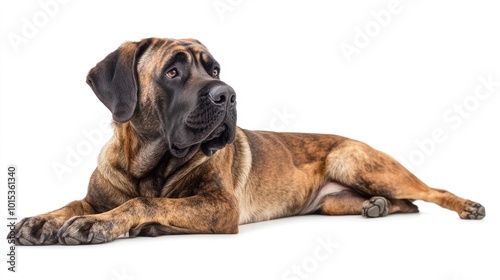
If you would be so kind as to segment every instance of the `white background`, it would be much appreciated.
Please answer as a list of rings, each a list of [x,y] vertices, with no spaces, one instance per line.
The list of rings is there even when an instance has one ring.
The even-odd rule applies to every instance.
[[[238,1],[234,0],[180,1],[68,1],[43,9],[48,0],[31,1],[1,1],[0,162],[2,224],[6,223],[7,164],[16,164],[18,169],[17,217],[30,216],[58,208],[70,201],[83,197],[100,148],[110,136],[108,125],[110,114],[85,83],[86,72],[124,41],[149,37],[196,38],[203,42],[222,65],[221,77],[237,91],[239,126],[252,129],[333,133],[361,140],[400,159],[428,184],[480,202],[487,207],[487,217],[481,221],[463,221],[453,212],[419,201],[421,213],[368,220],[359,216],[331,217],[318,216],[298,217],[242,226],[238,235],[197,235],[119,240],[106,245],[74,247],[57,246],[17,247],[17,273],[7,272],[7,226],[0,227],[1,279],[187,279],[434,279],[438,280],[499,279],[498,264],[499,240],[498,176],[500,152],[500,87],[496,86],[480,100],[473,93],[482,85],[479,77],[500,81],[499,5],[494,1],[389,1]],[[396,11],[380,25],[373,16],[388,10],[388,5],[395,5]],[[340,48],[343,43],[359,49],[347,59]],[[428,140],[437,128],[443,135],[433,144]],[[454,111],[465,102],[468,109],[460,115]],[[58,178],[54,165],[68,168]],[[320,246],[325,242],[335,243],[328,251]],[[228,8],[218,12],[213,3]]]

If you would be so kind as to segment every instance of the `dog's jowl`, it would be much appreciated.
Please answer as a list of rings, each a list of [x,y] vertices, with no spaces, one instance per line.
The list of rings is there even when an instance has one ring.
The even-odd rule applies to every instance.
[[[419,212],[412,200],[424,200],[454,211],[463,219],[483,219],[486,209],[478,203],[457,196],[445,190],[430,188],[388,155],[358,141],[334,135],[246,131],[236,126],[236,94],[232,87],[220,80],[220,65],[201,43],[192,39],[179,40],[150,38],[137,42],[127,42],[106,57],[88,72],[87,82],[97,97],[110,111],[113,117],[114,135],[102,149],[97,167],[91,176],[86,197],[49,213],[24,219],[16,225],[16,242],[23,245],[60,244],[85,244],[109,242],[124,234],[131,236],[153,236],[184,233],[238,233],[238,225],[295,215],[315,214],[336,215],[362,215],[369,218],[383,217],[389,214]]]

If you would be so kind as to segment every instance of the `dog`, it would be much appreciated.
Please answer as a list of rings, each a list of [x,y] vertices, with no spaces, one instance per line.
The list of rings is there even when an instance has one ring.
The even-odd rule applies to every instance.
[[[456,212],[463,219],[481,219],[485,217],[485,209],[481,204],[461,198],[445,190],[430,188],[390,156],[358,141],[335,135],[250,131],[237,127],[236,94],[233,88],[220,80],[220,66],[204,45],[193,39],[166,39],[150,38],[135,42],[126,42],[91,69],[87,77],[87,82],[98,98],[112,113],[114,134],[99,154],[97,167],[91,176],[86,197],[49,213],[23,219],[16,226],[14,238],[17,244],[32,245],[63,244],[67,245],[107,243],[125,234],[131,237],[192,233],[237,234],[239,225],[296,215],[316,214],[333,215],[360,215],[370,218],[382,217],[394,213],[415,213],[419,210],[412,202],[417,199],[432,202]]]

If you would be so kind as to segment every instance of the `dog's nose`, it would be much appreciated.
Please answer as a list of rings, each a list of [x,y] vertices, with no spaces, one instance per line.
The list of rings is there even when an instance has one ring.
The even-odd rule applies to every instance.
[[[236,96],[235,92],[230,86],[226,85],[220,85],[212,88],[209,92],[209,96],[212,102],[216,105],[223,105],[227,104],[229,105],[234,104],[236,100]]]

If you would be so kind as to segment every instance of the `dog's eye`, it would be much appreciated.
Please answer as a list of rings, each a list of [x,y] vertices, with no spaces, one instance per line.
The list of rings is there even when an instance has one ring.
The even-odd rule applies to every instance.
[[[168,70],[166,74],[167,77],[173,79],[171,78],[175,78],[178,74],[178,72],[176,68],[171,68],[173,69]]]
[[[214,77],[218,77],[219,76],[219,72],[220,72],[219,68],[214,68],[212,72],[212,76]]]

